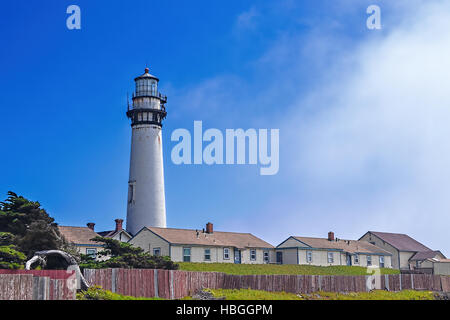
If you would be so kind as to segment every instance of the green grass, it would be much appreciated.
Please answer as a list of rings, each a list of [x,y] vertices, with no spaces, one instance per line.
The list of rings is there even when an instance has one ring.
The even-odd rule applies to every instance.
[[[220,272],[237,275],[268,275],[272,274],[295,275],[367,275],[367,268],[355,266],[329,266],[325,267],[306,265],[286,265],[264,264],[244,264],[222,263],[192,263],[180,262],[180,270],[191,271],[211,271]],[[381,268],[381,274],[399,274],[399,270],[393,269]]]
[[[349,293],[318,292],[311,294],[297,294],[282,292],[270,292],[258,290],[243,289],[239,290],[233,289],[216,289],[214,290],[208,290],[216,297],[224,297],[228,300],[434,300],[434,293],[429,291],[422,291],[406,290],[398,292],[390,292],[382,290],[375,290],[371,292]]]
[[[134,297],[132,296],[127,296],[111,292],[112,291],[105,290],[98,286],[92,286],[88,290],[77,293],[77,300],[165,300],[161,298]]]

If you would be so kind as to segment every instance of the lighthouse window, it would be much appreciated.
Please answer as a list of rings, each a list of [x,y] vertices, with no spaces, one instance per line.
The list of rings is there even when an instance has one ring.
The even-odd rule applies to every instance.
[[[135,184],[131,182],[130,184],[129,182],[128,199],[128,203],[130,204],[134,202],[135,198],[134,199],[135,189]]]

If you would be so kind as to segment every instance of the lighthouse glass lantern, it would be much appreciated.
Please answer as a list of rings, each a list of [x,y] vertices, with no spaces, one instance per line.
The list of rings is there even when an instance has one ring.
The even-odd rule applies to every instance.
[[[136,87],[135,91],[133,94],[133,100],[132,107],[128,109],[127,116],[132,120],[132,124],[152,124],[162,127],[162,120],[166,117],[165,104],[167,101],[167,97],[158,92],[158,85],[159,79],[149,73],[149,69],[147,67],[144,74],[135,79]]]

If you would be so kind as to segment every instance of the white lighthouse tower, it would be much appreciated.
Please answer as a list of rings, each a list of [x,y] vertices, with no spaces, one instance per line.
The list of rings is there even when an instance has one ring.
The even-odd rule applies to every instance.
[[[166,227],[166,218],[162,145],[162,137],[161,133],[162,121],[166,116],[165,105],[167,98],[158,92],[158,85],[159,79],[149,73],[149,69],[147,67],[144,74],[135,78],[136,88],[132,98],[132,105],[128,105],[127,117],[131,119],[132,135],[129,180],[126,230],[134,236],[143,226]]]

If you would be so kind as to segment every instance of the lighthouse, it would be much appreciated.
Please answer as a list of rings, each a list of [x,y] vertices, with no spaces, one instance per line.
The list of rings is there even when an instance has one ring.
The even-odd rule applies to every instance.
[[[145,68],[145,73],[135,79],[135,90],[132,96],[132,104],[128,103],[127,116],[131,120],[132,134],[128,189],[126,230],[134,236],[143,226],[160,227],[166,228],[166,218],[163,161],[162,146],[162,121],[166,116],[165,105],[167,97],[158,92],[159,79],[149,73],[149,69]]]

